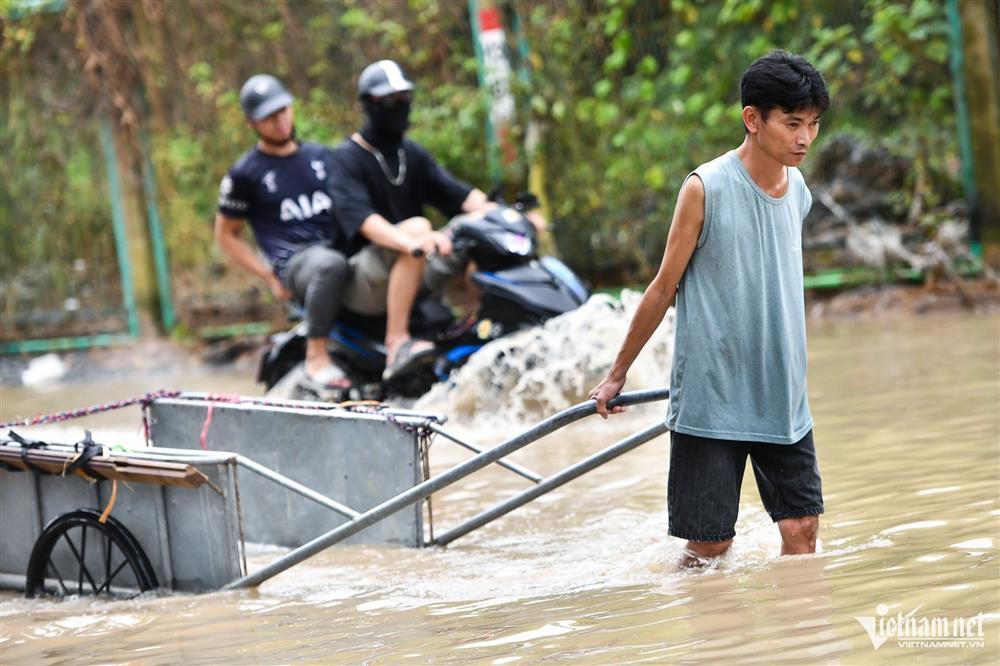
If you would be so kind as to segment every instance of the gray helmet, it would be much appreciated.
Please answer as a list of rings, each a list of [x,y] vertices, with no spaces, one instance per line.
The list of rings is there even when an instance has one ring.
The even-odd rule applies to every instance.
[[[362,98],[367,96],[380,97],[394,93],[412,91],[415,86],[413,82],[409,80],[395,61],[389,60],[381,60],[367,66],[360,75],[358,85],[358,97]]]
[[[246,116],[253,121],[258,121],[279,110],[292,104],[294,98],[276,77],[266,74],[258,74],[249,78],[242,87],[239,98],[241,106]]]

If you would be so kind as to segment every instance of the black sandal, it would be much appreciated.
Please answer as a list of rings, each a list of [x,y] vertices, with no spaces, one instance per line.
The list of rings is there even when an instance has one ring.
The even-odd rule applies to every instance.
[[[385,368],[382,377],[383,381],[389,381],[405,371],[433,362],[436,352],[436,348],[432,342],[415,338],[409,338],[401,344],[392,363]],[[430,346],[414,350],[421,342]]]

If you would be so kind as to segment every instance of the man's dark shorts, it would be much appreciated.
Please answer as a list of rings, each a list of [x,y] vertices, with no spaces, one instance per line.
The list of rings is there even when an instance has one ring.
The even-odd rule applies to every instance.
[[[672,432],[668,490],[669,534],[686,540],[717,542],[732,539],[735,535],[735,525],[738,515],[740,492],[747,456],[751,459],[759,493],[765,508],[774,522],[790,518],[820,515],[824,512],[821,485],[812,433],[811,431],[798,442],[790,445],[710,439]]]

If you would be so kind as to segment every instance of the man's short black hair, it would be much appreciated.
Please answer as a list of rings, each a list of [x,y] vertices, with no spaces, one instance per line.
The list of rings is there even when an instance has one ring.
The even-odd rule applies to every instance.
[[[781,50],[775,50],[757,59],[748,68],[741,79],[741,106],[756,106],[765,121],[771,109],[778,108],[787,113],[794,111],[814,108],[824,113],[831,105],[827,86],[820,73],[803,57]]]

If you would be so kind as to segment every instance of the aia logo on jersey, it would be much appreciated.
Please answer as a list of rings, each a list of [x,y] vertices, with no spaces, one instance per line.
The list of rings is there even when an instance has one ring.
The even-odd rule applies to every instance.
[[[297,199],[287,198],[282,201],[280,207],[280,217],[282,221],[289,221],[294,220],[303,221],[330,210],[333,202],[325,192],[317,190],[310,197],[305,194],[298,195]]]
[[[266,186],[268,192],[272,193],[277,192],[277,185],[276,180],[275,173],[272,169],[271,171],[266,172],[262,179],[262,183]]]

